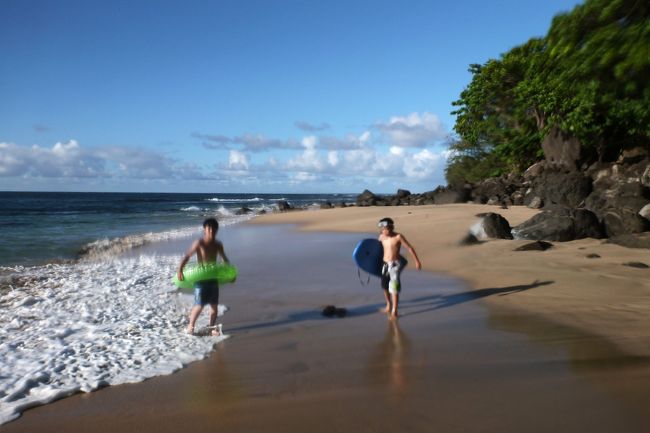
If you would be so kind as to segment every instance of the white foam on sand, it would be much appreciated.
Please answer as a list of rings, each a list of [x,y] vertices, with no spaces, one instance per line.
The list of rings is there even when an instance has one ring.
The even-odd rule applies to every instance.
[[[146,256],[138,258],[111,258],[96,262],[57,264],[33,267],[0,268],[0,274],[4,275],[0,291],[0,425],[17,417],[27,408],[46,403],[77,392],[89,392],[104,386],[136,382],[155,376],[169,374],[189,363],[206,357],[213,349],[215,344],[228,337],[195,337],[186,334],[187,316],[193,301],[191,296],[179,292],[170,281],[179,258]],[[198,327],[207,325],[208,315],[204,312],[197,323]],[[220,316],[227,309],[220,305]]]

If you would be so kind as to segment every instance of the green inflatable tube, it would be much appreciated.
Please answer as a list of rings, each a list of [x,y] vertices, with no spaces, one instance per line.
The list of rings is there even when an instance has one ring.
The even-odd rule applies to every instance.
[[[217,280],[220,284],[231,283],[235,281],[238,273],[237,268],[231,264],[214,263],[208,264],[189,264],[184,267],[183,272],[184,279],[182,281],[178,280],[178,276],[174,275],[172,282],[179,288],[184,289],[193,289],[195,282],[206,280]]]

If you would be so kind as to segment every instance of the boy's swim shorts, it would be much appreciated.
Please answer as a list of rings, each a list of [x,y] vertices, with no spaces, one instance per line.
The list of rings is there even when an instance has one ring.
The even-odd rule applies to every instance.
[[[216,305],[218,304],[219,296],[219,286],[217,280],[205,280],[203,281],[199,281],[194,284],[194,301],[195,305],[199,305],[203,306],[207,304]]]
[[[391,293],[396,294],[400,292],[401,288],[400,280],[400,276],[402,269],[401,263],[398,259],[397,261],[385,262],[384,263],[382,268],[381,285],[384,290],[387,290]]]

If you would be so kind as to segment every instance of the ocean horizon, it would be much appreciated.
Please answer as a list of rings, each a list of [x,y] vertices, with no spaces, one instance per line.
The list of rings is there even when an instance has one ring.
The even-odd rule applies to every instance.
[[[85,256],[112,255],[153,242],[185,237],[196,234],[205,218],[216,217],[223,227],[247,220],[261,213],[276,211],[278,201],[286,201],[293,207],[307,209],[311,207],[317,208],[323,203],[353,202],[357,194],[334,193],[330,194],[240,193],[147,193],[113,192],[33,192],[4,191],[0,193],[0,260],[0,266],[30,266],[78,259]],[[243,208],[250,209],[245,213],[239,212]]]

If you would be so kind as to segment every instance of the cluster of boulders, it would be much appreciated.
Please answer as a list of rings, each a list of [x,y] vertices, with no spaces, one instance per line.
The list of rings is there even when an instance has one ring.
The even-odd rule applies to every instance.
[[[356,206],[386,206],[459,203],[471,202],[505,207],[523,205],[543,211],[521,225],[513,228],[491,214],[483,215],[484,232],[496,230],[493,234],[474,233],[478,241],[483,236],[491,237],[557,241],[566,241],[588,237],[597,238],[608,238],[612,241],[630,246],[650,247],[650,234],[646,233],[650,228],[650,156],[647,149],[638,148],[622,153],[617,162],[597,163],[577,169],[542,161],[532,166],[521,175],[513,174],[487,179],[476,184],[459,187],[440,187],[424,194],[413,194],[405,190],[398,190],[396,195],[378,196],[367,190],[358,196]],[[472,238],[463,240],[471,243]]]

